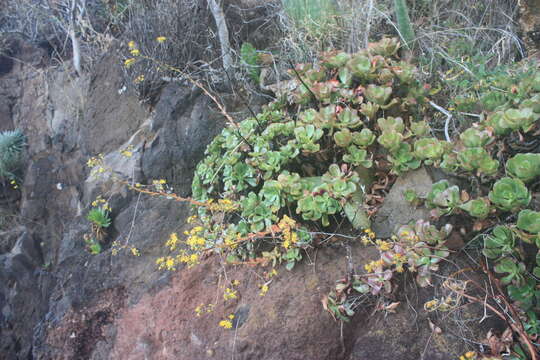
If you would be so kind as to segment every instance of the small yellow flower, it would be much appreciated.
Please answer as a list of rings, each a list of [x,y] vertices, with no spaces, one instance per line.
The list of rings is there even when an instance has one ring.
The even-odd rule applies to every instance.
[[[139,56],[140,54],[140,50],[135,48],[131,50],[130,51],[131,55],[135,56]]]
[[[129,58],[124,61],[124,65],[127,69],[128,68],[136,62],[136,59],[134,58]]]
[[[476,356],[476,352],[472,351],[467,352],[465,353],[465,357],[468,359],[472,359]]]
[[[131,253],[135,256],[139,256],[141,255],[139,250],[137,248],[133,247],[131,249]]]
[[[236,291],[229,288],[226,288],[224,293],[223,296],[224,300],[226,301],[232,299],[236,299],[237,297],[237,293]]]
[[[137,84],[143,82],[145,80],[145,76],[144,75],[140,75],[138,76],[134,79],[134,83]]]
[[[156,41],[160,43],[162,43],[166,41],[168,39],[164,36],[160,36],[156,38]]]
[[[136,45],[135,41],[131,40],[133,41],[129,41],[128,44],[129,49],[133,49],[137,46]]]
[[[269,289],[268,285],[266,284],[264,284],[259,286],[261,290],[260,289],[259,295],[261,296],[265,296]]]
[[[386,251],[390,250],[391,247],[389,243],[385,241],[379,240],[377,240],[376,243],[377,244],[380,251]]]
[[[235,317],[235,315],[233,314],[231,314],[227,317],[231,320],[233,320]]]
[[[219,326],[223,327],[225,329],[231,329],[232,327],[232,321],[230,320],[222,320],[219,322]]]
[[[237,286],[240,285],[240,281],[238,280],[233,280],[232,283],[233,286]]]

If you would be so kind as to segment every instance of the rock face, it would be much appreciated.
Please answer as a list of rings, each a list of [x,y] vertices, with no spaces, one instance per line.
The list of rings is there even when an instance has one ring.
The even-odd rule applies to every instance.
[[[376,214],[373,220],[372,227],[376,234],[381,237],[386,238],[390,237],[397,227],[417,220],[429,218],[429,211],[424,208],[416,208],[406,201],[403,194],[404,191],[409,189],[413,190],[420,196],[425,196],[431,188],[433,181],[424,167],[420,169],[408,172],[398,178],[385,198],[383,205]]]
[[[103,57],[90,75],[75,78],[65,69],[47,70],[41,68],[43,54],[37,49],[20,43],[18,56],[27,59],[30,65],[18,62],[0,76],[0,110],[0,130],[18,127],[27,135],[29,142],[21,198],[11,201],[19,213],[17,226],[8,234],[3,231],[0,253],[0,358],[5,359],[236,359],[350,359],[454,359],[465,350],[449,325],[430,317],[431,321],[444,328],[441,334],[433,335],[422,304],[434,295],[435,289],[397,288],[392,300],[400,303],[396,314],[380,312],[373,316],[374,300],[360,307],[352,321],[342,326],[323,308],[321,301],[338,279],[346,276],[350,269],[357,272],[366,262],[377,258],[377,249],[361,247],[358,243],[337,243],[331,247],[311,251],[291,273],[282,268],[269,284],[269,292],[261,297],[259,287],[265,269],[244,267],[223,268],[216,257],[209,257],[199,266],[174,272],[157,271],[155,259],[166,254],[164,243],[171,232],[182,233],[190,207],[169,200],[133,193],[106,177],[91,177],[84,165],[90,157],[102,152],[105,166],[112,169],[118,178],[141,182],[165,178],[180,195],[188,195],[193,171],[207,144],[225,123],[202,92],[185,84],[172,84],[165,86],[153,111],[138,102],[124,87],[119,55],[113,52]],[[380,236],[388,235],[395,225],[424,216],[402,201],[402,190],[410,187],[421,193],[430,187],[431,180],[425,170],[419,170],[397,180],[374,223]],[[86,251],[83,238],[90,228],[85,216],[91,203],[100,193],[110,201],[113,222],[100,254],[92,255]],[[224,302],[222,293],[232,279],[239,280],[238,299]],[[230,313],[235,315],[234,329],[222,329],[217,323]],[[213,310],[196,317],[195,308],[201,304]],[[120,151],[131,148],[132,157],[121,156]],[[484,336],[474,329],[470,337]],[[469,316],[483,316],[480,309]]]

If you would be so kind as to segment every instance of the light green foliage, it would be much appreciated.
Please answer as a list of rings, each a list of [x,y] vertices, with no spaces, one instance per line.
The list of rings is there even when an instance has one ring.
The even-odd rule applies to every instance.
[[[389,148],[387,159],[394,164],[392,170],[396,173],[419,167],[423,163],[436,163],[447,148],[436,139],[430,138],[417,144],[430,147],[427,153],[414,152],[413,145],[429,134],[429,128],[419,115],[429,91],[414,78],[415,67],[394,57],[399,43],[395,40],[385,39],[377,45],[356,54],[332,52],[326,54],[319,64],[300,64],[289,73],[297,85],[296,89],[271,103],[258,115],[226,128],[208,146],[205,159],[197,166],[192,187],[194,199],[198,201],[220,198],[230,199],[240,204],[236,214],[228,214],[226,231],[233,236],[245,236],[250,232],[267,231],[285,215],[329,226],[333,216],[346,216],[357,228],[370,226],[363,209],[363,191],[367,185],[359,174],[368,172],[377,148],[376,140]],[[225,228],[216,224],[206,209],[202,206],[199,211],[207,232],[204,238],[218,240]],[[233,251],[236,257],[243,260],[259,256],[258,248],[251,243],[249,248],[240,245]],[[413,121],[416,135],[410,131]]]
[[[23,154],[23,150],[26,143],[26,138],[20,130],[16,130],[12,131],[5,131],[0,133],[0,178],[11,180],[16,180],[17,176],[14,174],[20,169]]]
[[[245,66],[247,72],[251,78],[255,83],[259,83],[260,79],[259,78],[260,74],[259,61],[259,56],[256,49],[252,44],[248,42],[244,42],[240,49],[240,59],[243,66]]]
[[[533,234],[540,234],[540,212],[533,211],[528,209],[520,211],[518,216],[517,225],[518,228]]]
[[[94,237],[86,236],[84,239],[88,252],[93,255],[97,255],[101,253],[102,249],[102,247],[100,243]]]
[[[524,275],[526,268],[523,262],[517,262],[514,258],[505,257],[500,260],[494,268],[495,272],[502,274],[506,274],[501,278],[501,283],[505,285],[509,284],[513,282],[518,284],[523,282],[524,278]]]
[[[469,201],[464,204],[460,205],[461,209],[466,211],[471,216],[476,218],[483,219],[487,218],[491,211],[492,210],[490,201],[486,198],[480,198]]]
[[[97,208],[92,208],[87,215],[87,220],[89,221],[96,226],[100,228],[105,228],[109,227],[111,223],[111,219],[108,211],[104,209],[101,207],[95,207]]]
[[[499,162],[491,157],[489,153],[482,147],[471,147],[465,149],[457,154],[457,160],[460,167],[464,170],[468,171],[472,171],[476,170],[478,173],[488,175],[494,175],[497,171],[499,166]]]
[[[456,207],[460,205],[460,192],[458,186],[452,185],[446,180],[441,180],[433,185],[431,190],[428,194],[426,200],[426,205],[431,208],[436,208],[441,210],[441,214],[448,214],[452,212]]]
[[[488,131],[484,130],[477,129],[477,128],[472,127],[465,130],[461,135],[460,133],[460,138],[464,145],[469,148],[477,148],[482,147],[486,145],[493,140],[493,138]]]
[[[483,254],[491,259],[496,259],[500,257],[505,256],[512,254],[515,250],[516,242],[516,238],[512,230],[505,226],[498,226],[493,229],[492,234],[486,237],[484,244]]]
[[[489,198],[491,202],[500,209],[506,211],[514,211],[520,208],[528,205],[531,199],[531,195],[527,188],[521,180],[505,177],[496,182],[489,194]]]
[[[506,170],[509,176],[518,178],[524,182],[528,182],[534,179],[540,175],[540,154],[522,153],[524,154],[518,154],[513,157],[506,162]]]

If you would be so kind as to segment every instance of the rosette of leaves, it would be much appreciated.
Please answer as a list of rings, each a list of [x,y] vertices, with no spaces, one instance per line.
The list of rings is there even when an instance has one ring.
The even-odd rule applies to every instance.
[[[423,138],[416,140],[414,146],[414,154],[417,159],[423,160],[426,165],[431,165],[441,159],[446,150],[446,142],[441,141],[435,138]]]
[[[473,148],[481,148],[489,143],[494,140],[494,137],[490,135],[490,133],[486,130],[481,130],[477,128],[471,127],[463,132],[460,136],[460,139],[466,147]]]
[[[347,153],[343,157],[343,161],[356,166],[361,166],[365,168],[370,168],[372,165],[372,160],[369,160],[367,150],[361,149],[354,145],[352,145],[347,148]]]
[[[481,219],[487,218],[490,213],[492,209],[489,199],[485,198],[481,198],[477,199],[473,199],[459,206],[463,210],[464,210],[468,213],[473,217]]]
[[[420,220],[413,227],[408,225],[400,227],[397,233],[398,238],[403,247],[409,270],[416,272],[416,281],[422,287],[430,285],[432,272],[438,270],[440,262],[449,255],[448,249],[442,244],[452,230],[450,225],[444,227],[440,230],[426,221]]]
[[[374,143],[374,142],[376,138],[375,134],[368,128],[363,128],[360,132],[356,132],[352,133],[352,139],[353,143],[361,147],[367,147]]]
[[[299,127],[294,130],[295,137],[302,150],[308,152],[316,152],[320,150],[320,145],[316,143],[323,135],[323,130],[317,128],[313,125],[307,125],[304,127]]]
[[[467,148],[457,154],[457,159],[461,168],[467,171],[477,171],[486,175],[494,175],[497,171],[500,163],[496,160],[492,159],[488,152],[484,148],[480,147],[470,147],[472,148]]]
[[[421,160],[415,157],[410,144],[405,142],[401,142],[396,149],[389,154],[387,158],[392,165],[392,173],[398,175],[409,170],[415,169],[419,168],[421,164]]]
[[[506,226],[496,226],[493,230],[491,234],[485,238],[484,243],[484,248],[482,252],[487,257],[491,259],[496,259],[508,255],[512,254],[515,250],[516,244],[516,240],[514,232]]]
[[[93,237],[91,238],[98,241],[102,241],[106,234],[106,229],[110,226],[112,221],[110,215],[109,211],[108,211],[103,207],[93,207],[88,213],[86,218],[91,224],[92,231]]]
[[[507,285],[511,283],[518,285],[522,284],[524,280],[524,275],[526,271],[526,267],[525,264],[514,259],[514,258],[505,257],[498,261],[498,262],[494,268],[495,272],[502,274],[506,274],[501,278],[501,282],[503,285]]]
[[[504,211],[515,211],[520,208],[525,207],[531,202],[531,195],[527,188],[521,180],[508,177],[504,177],[496,182],[489,194],[489,199],[495,206]]]
[[[451,213],[458,205],[459,207],[461,201],[459,187],[455,185],[451,185],[447,180],[440,180],[432,185],[432,189],[428,194],[426,198],[426,205],[430,208],[436,208],[440,209],[441,215]]]
[[[505,135],[513,131],[521,129],[522,131],[527,132],[531,129],[533,124],[540,116],[540,115],[534,112],[532,108],[528,107],[520,108],[521,109],[511,108],[504,110],[499,110],[489,115],[485,123],[493,128],[496,135]]]
[[[524,182],[528,182],[534,179],[540,175],[540,154],[525,153],[523,154],[518,154],[513,157],[506,162],[506,170],[509,175],[517,178]]]
[[[103,229],[109,227],[111,223],[111,219],[108,211],[100,207],[95,207],[97,208],[92,208],[87,215],[87,220],[91,222],[94,225],[98,227]]]
[[[526,209],[519,212],[517,223],[518,228],[532,234],[540,234],[540,213],[532,210]]]

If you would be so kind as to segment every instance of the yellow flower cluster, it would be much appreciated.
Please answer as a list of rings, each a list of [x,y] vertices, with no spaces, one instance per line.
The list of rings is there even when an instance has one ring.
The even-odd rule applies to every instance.
[[[155,191],[159,192],[163,192],[165,191],[165,187],[167,183],[168,182],[164,179],[159,179],[157,180],[153,180],[152,182],[153,188],[154,186]]]
[[[226,301],[230,300],[238,298],[237,297],[237,291],[230,288],[226,288],[224,293],[223,296],[224,300]]]
[[[18,187],[18,186],[15,180],[11,180],[10,183],[12,185],[13,189],[17,189]]]
[[[268,285],[267,284],[266,282],[265,284],[259,285],[260,290],[259,295],[261,296],[265,296],[269,289]]]
[[[473,360],[477,358],[477,356],[476,352],[472,351],[468,351],[463,355],[459,357],[459,360]]]
[[[283,240],[283,244],[282,244],[285,249],[289,249],[290,246],[295,244],[298,240],[298,236],[296,232],[290,230],[296,226],[296,222],[292,219],[285,215],[279,222],[278,227],[282,232]]]
[[[179,239],[178,238],[177,233],[171,233],[169,237],[169,238],[165,244],[171,251],[174,251],[176,248],[178,244]]]
[[[174,258],[170,256],[166,256],[168,257],[161,257],[156,260],[156,265],[158,265],[158,269],[160,270],[164,269],[169,270],[171,271],[176,270],[176,262]]]
[[[376,261],[372,261],[369,263],[364,265],[364,269],[369,273],[370,273],[382,270],[383,264],[384,266],[384,261],[381,259],[380,259]]]
[[[104,157],[103,154],[98,154],[98,155],[89,159],[86,164],[88,168],[93,168],[98,165],[101,165],[103,161]]]
[[[215,305],[213,304],[209,304],[205,306],[204,304],[201,304],[197,306],[194,311],[199,318],[203,313],[211,313],[213,310]]]
[[[189,231],[185,231],[184,234],[189,236],[187,237],[186,243],[191,249],[195,251],[203,249],[206,243],[206,240],[202,237],[200,236],[204,229],[200,226],[195,226]]]
[[[131,249],[131,253],[135,256],[141,256],[140,252],[137,248],[133,247]]]
[[[391,245],[389,242],[377,239],[376,242],[376,244],[377,246],[380,251],[386,251],[390,250],[392,246]]]
[[[134,58],[129,58],[124,61],[124,65],[127,69],[128,68],[133,65],[136,61],[136,59]]]
[[[191,267],[200,263],[200,259],[198,254],[193,253],[189,254],[183,250],[182,250],[177,257],[177,261],[184,263],[188,265],[188,267]]]
[[[233,200],[227,199],[220,199],[216,202],[215,203],[213,199],[209,199],[206,203],[206,208],[211,211],[220,212],[231,212],[236,210],[239,208],[239,204],[232,201]]]
[[[219,322],[219,326],[224,328],[227,329],[231,329],[233,325],[232,321],[235,317],[235,315],[234,314],[230,314],[227,318],[228,319],[222,320]]]
[[[107,201],[102,198],[101,195],[98,195],[94,201],[91,204],[92,207],[100,207],[102,210],[111,212],[110,211],[112,210]]]
[[[410,243],[416,243],[419,239],[419,238],[413,231],[412,233],[406,230],[402,231],[398,234],[398,236],[399,238],[409,242]]]
[[[134,147],[131,145],[127,148],[125,149],[120,152],[121,155],[127,158],[131,158],[133,155],[132,148]]]
[[[134,79],[134,83],[137,84],[143,82],[145,80],[145,76],[142,74],[138,76]]]
[[[455,309],[458,305],[459,307],[459,300],[451,296],[447,296],[446,298],[442,298],[441,300],[435,299],[429,301],[424,304],[424,310],[429,311],[429,312],[438,310],[439,311],[449,311]]]
[[[230,212],[234,211],[238,209],[240,205],[229,199],[220,199],[216,202],[215,203],[214,199],[209,199],[208,201],[207,199],[205,206],[208,210],[212,211],[221,212]]]
[[[367,246],[368,244],[373,243],[373,239],[377,238],[376,237],[375,233],[370,229],[365,229],[364,231],[364,235],[361,236],[360,239],[363,245]]]
[[[156,38],[156,40],[158,43],[162,43],[166,41],[168,39],[164,36],[160,36]]]
[[[396,264],[396,270],[398,273],[402,273],[404,270],[404,268],[403,267],[406,261],[406,257],[402,254],[400,253],[396,253],[393,255],[392,262],[395,266]]]

